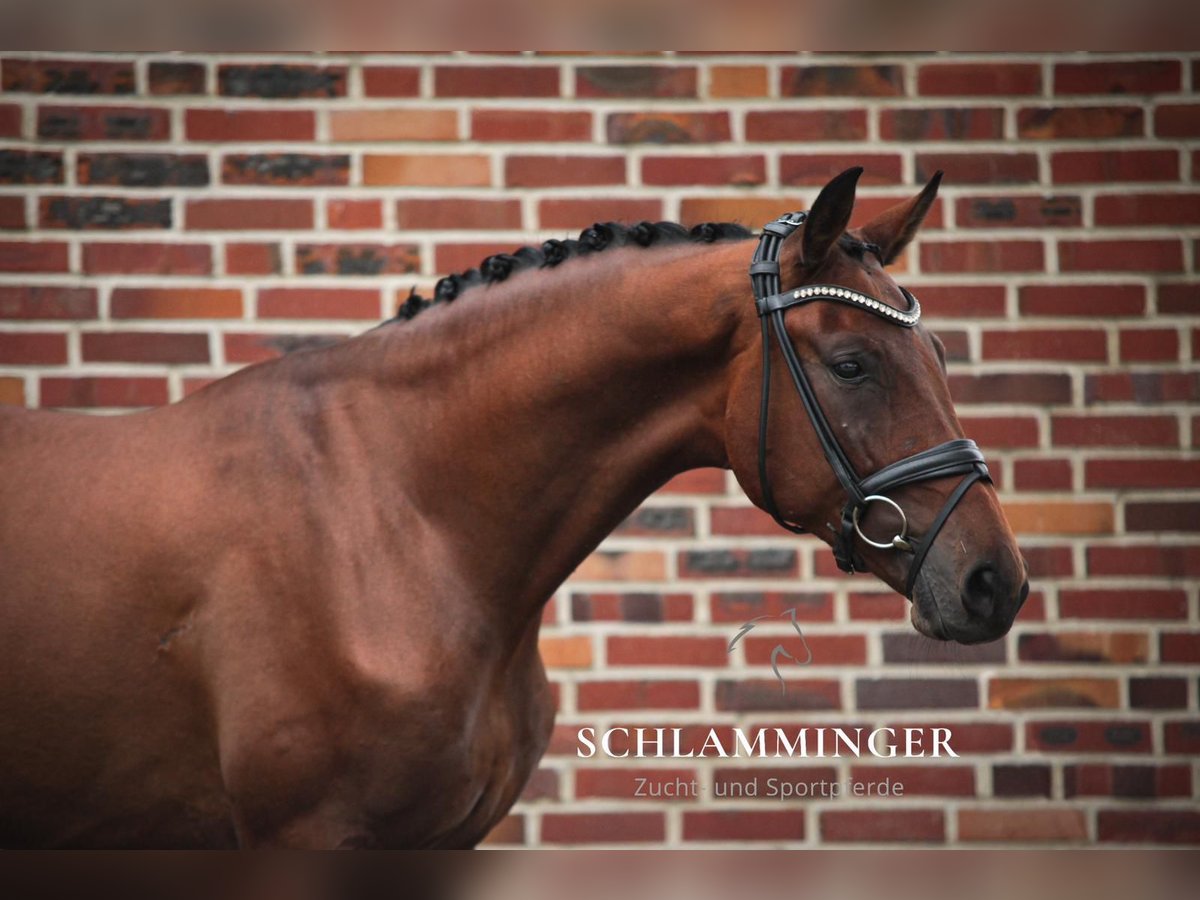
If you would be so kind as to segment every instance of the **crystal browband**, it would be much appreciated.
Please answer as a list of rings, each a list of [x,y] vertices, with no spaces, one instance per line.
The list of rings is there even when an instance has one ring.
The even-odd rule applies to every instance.
[[[817,300],[831,300],[856,306],[902,326],[913,327],[919,322],[921,310],[919,302],[906,288],[900,288],[909,303],[909,308],[903,311],[881,301],[849,289],[833,285],[814,285],[767,296],[756,301],[757,310],[760,317],[775,311]]]

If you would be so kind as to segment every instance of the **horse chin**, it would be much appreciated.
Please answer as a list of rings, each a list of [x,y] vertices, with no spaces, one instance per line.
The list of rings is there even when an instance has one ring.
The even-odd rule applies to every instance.
[[[938,641],[947,641],[951,640],[945,629],[937,609],[936,601],[924,591],[916,590],[910,608],[910,620],[914,628],[921,634]]]

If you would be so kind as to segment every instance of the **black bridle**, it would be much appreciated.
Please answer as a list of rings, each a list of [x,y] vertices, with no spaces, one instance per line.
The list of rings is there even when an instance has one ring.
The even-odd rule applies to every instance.
[[[913,328],[920,319],[920,305],[913,295],[901,287],[910,307],[903,311],[876,299],[837,285],[809,285],[781,293],[779,252],[784,240],[806,221],[806,212],[793,212],[765,225],[749,270],[757,309],[762,325],[763,349],[763,376],[760,411],[758,466],[764,507],[783,528],[799,534],[806,530],[785,520],[777,509],[767,473],[767,449],[771,351],[769,331],[773,327],[780,351],[826,457],[849,499],[843,509],[841,527],[832,548],[839,568],[849,573],[866,568],[854,547],[854,534],[873,547],[913,553],[904,594],[911,598],[919,571],[941,528],[971,486],[978,481],[991,481],[984,457],[973,440],[954,439],[890,464],[866,478],[860,478],[836,437],[820,405],[785,329],[784,314],[790,308],[819,300],[847,303],[902,327]],[[956,475],[963,475],[922,539],[908,535],[908,519],[900,506],[885,493],[903,485]],[[900,531],[888,542],[877,542],[863,534],[860,518],[873,501],[888,504],[901,516]]]

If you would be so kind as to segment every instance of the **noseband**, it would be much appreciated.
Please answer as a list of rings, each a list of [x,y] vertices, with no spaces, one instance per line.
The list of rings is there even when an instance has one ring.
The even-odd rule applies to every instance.
[[[974,482],[991,480],[984,458],[973,440],[954,439],[888,465],[866,478],[859,477],[825,416],[786,331],[784,317],[789,308],[820,300],[846,303],[905,328],[913,328],[920,319],[920,305],[912,294],[901,288],[910,308],[902,311],[876,299],[836,285],[809,285],[781,293],[779,253],[784,240],[806,221],[806,212],[793,212],[765,225],[749,269],[763,336],[763,377],[760,407],[758,469],[765,508],[781,527],[798,534],[806,530],[783,519],[776,505],[767,472],[767,450],[771,354],[769,330],[772,326],[783,358],[826,457],[848,498],[842,514],[841,529],[833,543],[833,554],[840,570],[850,573],[866,568],[854,545],[855,534],[871,547],[913,553],[904,593],[911,598],[920,569],[942,526]],[[922,539],[908,534],[908,518],[900,506],[885,494],[903,485],[956,475],[963,475]],[[899,532],[888,541],[875,541],[863,533],[861,520],[872,502],[891,506],[901,517]]]

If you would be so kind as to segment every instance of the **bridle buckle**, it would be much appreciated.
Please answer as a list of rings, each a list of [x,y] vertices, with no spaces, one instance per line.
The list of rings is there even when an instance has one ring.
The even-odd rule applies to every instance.
[[[776,221],[782,224],[794,227],[798,227],[806,221],[807,216],[807,212],[799,211],[780,215]]]

